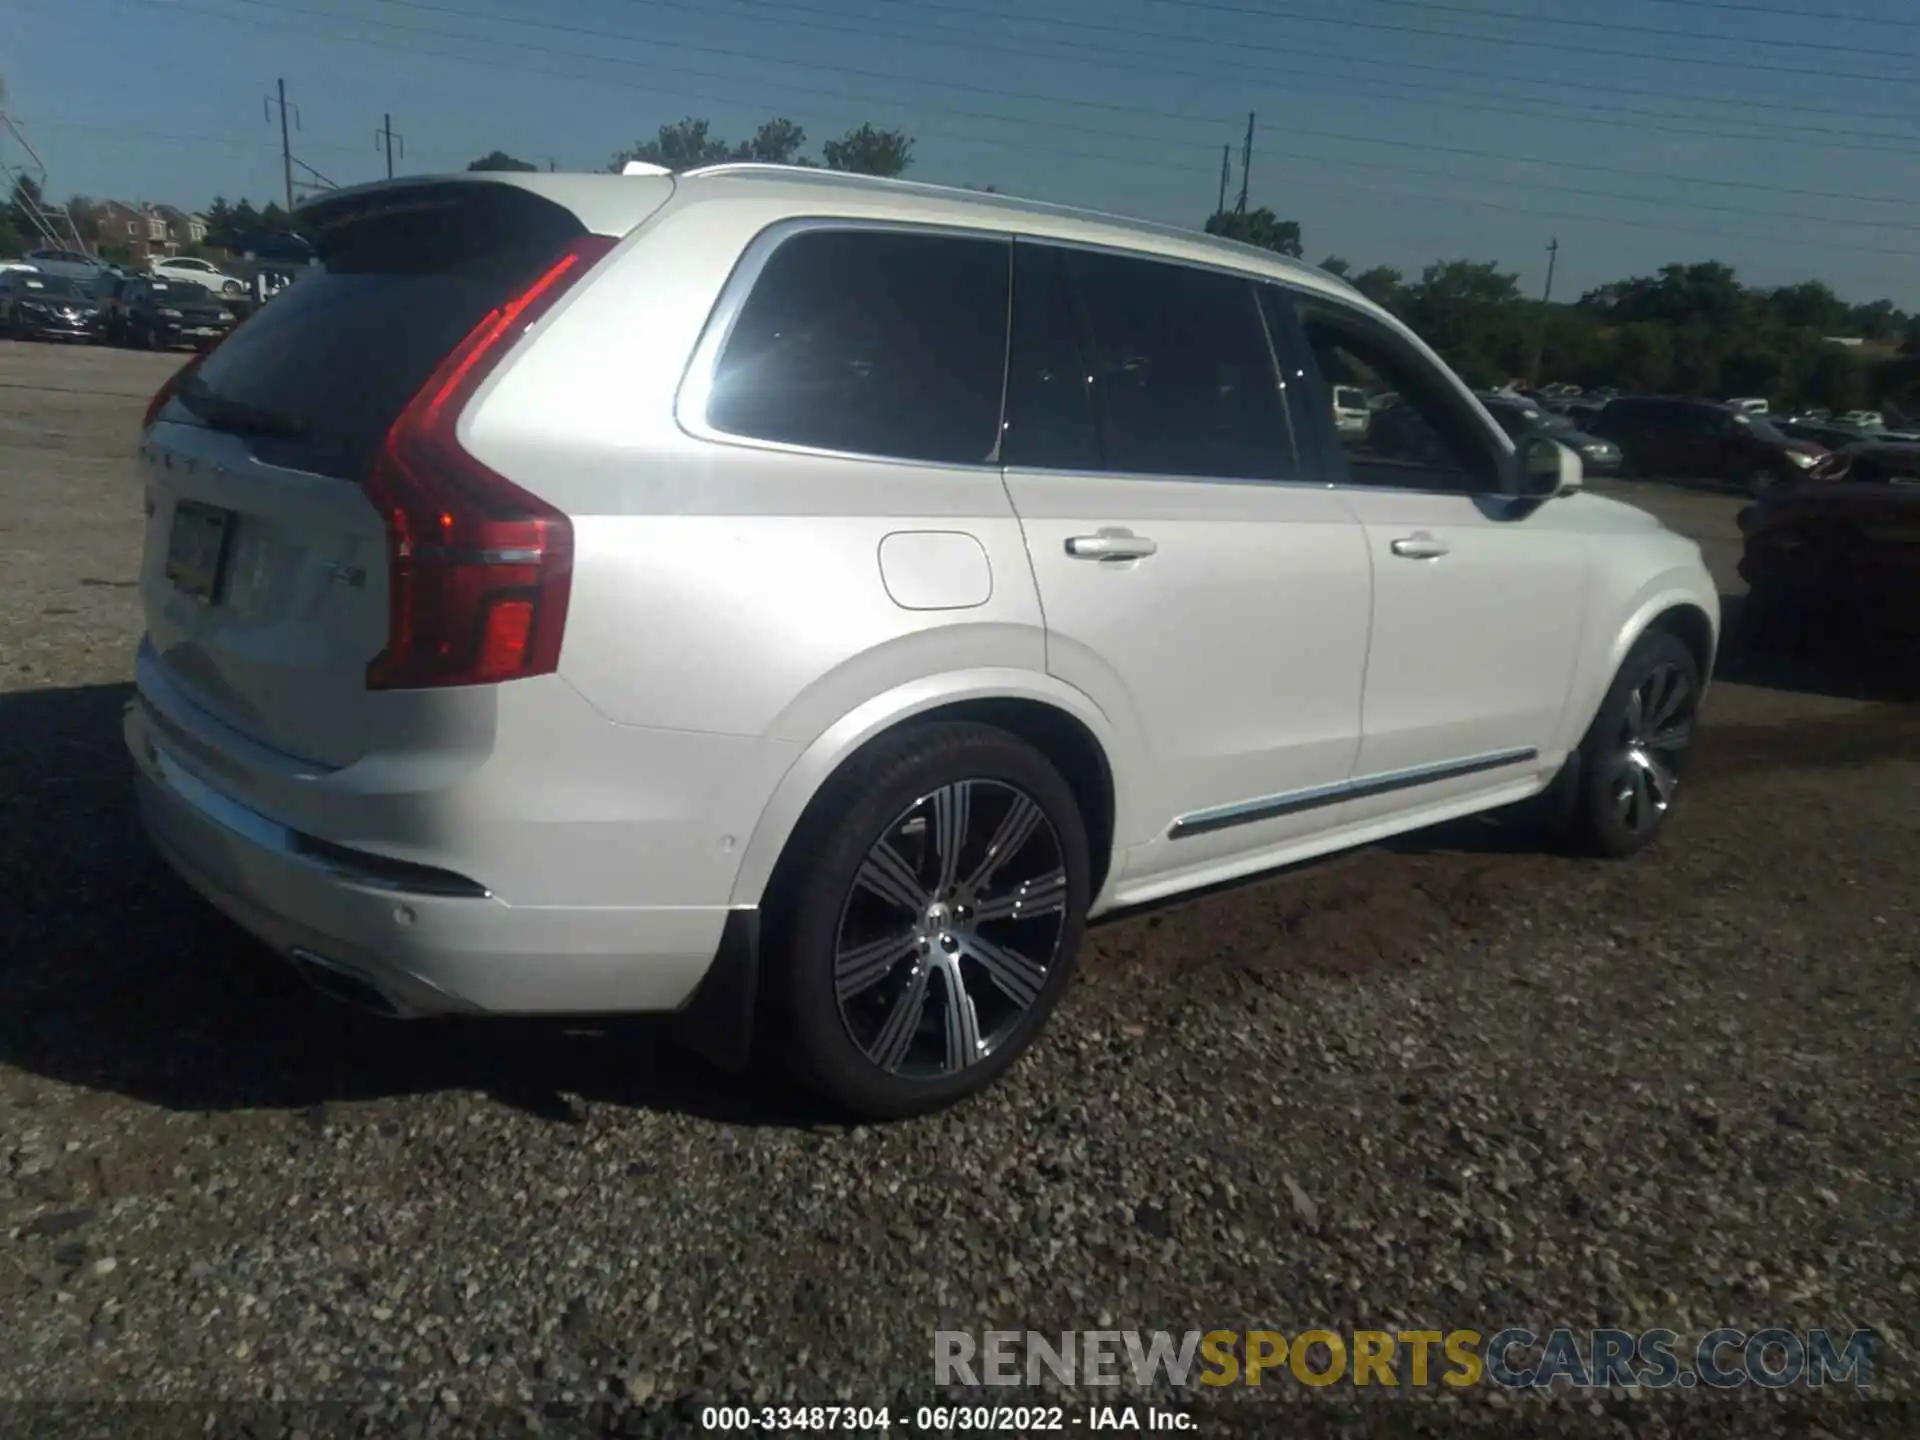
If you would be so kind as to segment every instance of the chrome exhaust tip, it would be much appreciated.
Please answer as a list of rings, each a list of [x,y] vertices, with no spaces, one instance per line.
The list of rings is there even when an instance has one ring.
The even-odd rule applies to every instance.
[[[402,1012],[400,1007],[377,986],[363,977],[313,952],[296,948],[290,955],[296,970],[311,988],[335,1002],[388,1018],[397,1018]]]

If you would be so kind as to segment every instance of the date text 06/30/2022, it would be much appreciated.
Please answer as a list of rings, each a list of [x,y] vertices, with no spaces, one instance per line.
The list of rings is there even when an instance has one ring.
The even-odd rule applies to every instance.
[[[1024,1435],[1053,1432],[1088,1431],[1193,1432],[1200,1426],[1194,1414],[1174,1408],[1148,1405],[978,1405],[924,1405],[912,1410],[853,1406],[710,1406],[700,1412],[702,1431],[745,1433],[832,1433],[871,1434],[899,1430],[907,1434],[948,1435],[964,1432]]]

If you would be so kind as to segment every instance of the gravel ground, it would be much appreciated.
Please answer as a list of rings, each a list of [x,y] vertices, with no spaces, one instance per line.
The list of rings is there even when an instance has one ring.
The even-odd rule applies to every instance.
[[[831,1126],[784,1090],[722,1077],[675,1053],[644,1023],[587,1032],[513,1022],[392,1026],[328,1006],[171,879],[139,841],[117,731],[136,639],[139,500],[123,461],[166,357],[0,344],[0,1301],[0,1429],[249,1432],[691,1433],[701,1397],[899,1405],[929,1396],[934,1329],[1441,1328],[1872,1326],[1881,1337],[1874,1400],[1524,1399],[1482,1388],[1385,1406],[1291,1384],[1201,1404],[1199,1433],[1405,1428],[1616,1433],[1912,1433],[1920,1311],[1920,1035],[1920,712],[1822,675],[1769,673],[1735,654],[1712,694],[1691,792],[1656,852],[1616,866],[1513,853],[1499,828],[1472,823],[1101,925],[1048,1039],[993,1093],[950,1114],[882,1129]],[[1647,485],[1628,492],[1703,540],[1731,590],[1734,500]]]

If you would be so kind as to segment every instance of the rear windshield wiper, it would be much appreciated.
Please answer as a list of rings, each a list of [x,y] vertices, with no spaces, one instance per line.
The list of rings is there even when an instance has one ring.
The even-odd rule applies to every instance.
[[[186,409],[215,429],[232,433],[291,439],[306,438],[311,431],[307,422],[284,412],[225,398],[211,389],[203,378],[196,374],[185,377],[173,393]]]

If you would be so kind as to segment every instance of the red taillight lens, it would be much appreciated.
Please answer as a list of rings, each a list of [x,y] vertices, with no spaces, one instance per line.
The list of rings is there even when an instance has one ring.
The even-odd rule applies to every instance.
[[[553,672],[557,667],[570,591],[574,537],[567,517],[470,456],[458,443],[455,432],[460,413],[513,343],[615,244],[609,237],[583,236],[522,291],[484,317],[438,368],[389,429],[363,487],[381,514],[388,532],[390,616],[388,647],[368,666],[367,683],[374,690],[492,683]]]

